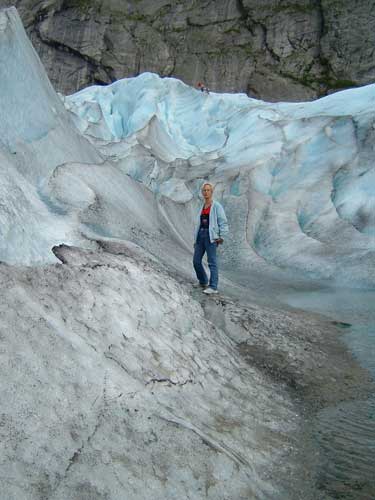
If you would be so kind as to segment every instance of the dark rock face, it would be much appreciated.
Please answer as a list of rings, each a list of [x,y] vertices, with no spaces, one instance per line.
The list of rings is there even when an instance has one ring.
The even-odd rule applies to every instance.
[[[268,100],[307,100],[343,88],[372,82],[375,76],[375,0],[299,0],[295,2],[291,0],[209,0],[205,1],[187,0],[44,0],[0,0],[0,7],[15,5],[56,89],[66,95],[93,83],[109,83],[117,79],[147,71],[156,72],[163,76],[176,76],[191,85],[200,80],[216,91],[239,91]]]

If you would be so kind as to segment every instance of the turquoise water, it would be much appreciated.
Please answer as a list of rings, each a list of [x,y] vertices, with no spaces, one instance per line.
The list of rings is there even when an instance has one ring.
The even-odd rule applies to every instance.
[[[322,457],[319,475],[319,486],[322,491],[322,498],[335,498],[357,500],[370,500],[375,498],[375,395],[373,394],[369,399],[352,402],[347,402],[333,408],[327,408],[318,414],[314,427],[315,437],[320,446]],[[333,319],[351,324],[342,337],[360,364],[367,369],[375,379],[375,290],[324,289],[312,291],[283,292],[278,298],[283,302],[293,307],[326,315]]]

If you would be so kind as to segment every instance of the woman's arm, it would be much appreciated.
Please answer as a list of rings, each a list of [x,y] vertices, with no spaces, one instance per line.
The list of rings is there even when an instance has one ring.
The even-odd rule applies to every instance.
[[[227,219],[225,212],[223,208],[219,203],[217,206],[217,221],[219,229],[219,234],[222,239],[224,235],[228,234],[229,230]]]

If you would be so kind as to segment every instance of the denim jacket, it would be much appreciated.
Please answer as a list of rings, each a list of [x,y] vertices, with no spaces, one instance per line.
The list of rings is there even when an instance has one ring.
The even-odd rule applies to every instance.
[[[210,242],[213,243],[216,239],[223,238],[229,231],[226,215],[222,206],[219,202],[213,200],[211,207],[209,219],[209,232]],[[200,217],[202,208],[201,208],[197,216],[196,224],[195,229],[195,236],[194,241],[196,241],[200,226],[201,221]]]

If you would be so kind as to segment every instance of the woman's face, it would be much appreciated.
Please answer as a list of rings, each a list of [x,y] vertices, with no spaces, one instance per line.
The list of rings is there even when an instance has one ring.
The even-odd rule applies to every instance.
[[[208,200],[212,198],[213,190],[212,192],[212,187],[208,185],[204,185],[202,189],[202,194],[205,200]]]

